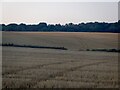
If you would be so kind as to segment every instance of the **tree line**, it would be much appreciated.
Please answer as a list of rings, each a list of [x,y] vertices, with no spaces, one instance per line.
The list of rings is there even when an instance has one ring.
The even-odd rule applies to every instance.
[[[0,43],[0,46],[7,46],[16,47],[20,47],[33,48],[40,48],[53,49],[65,50],[69,50],[67,48],[63,47],[56,47],[44,46],[39,46],[33,45],[35,46],[31,45],[19,45],[11,43],[6,43],[1,45]]]
[[[1,26],[0,31],[32,31],[33,33],[33,31],[37,32],[35,31],[42,32],[108,32],[119,33],[120,31],[120,20],[117,22],[113,23],[97,22],[95,22],[81,23],[77,24],[69,23],[64,25],[58,24],[53,25],[55,24],[48,24],[44,22],[40,22],[39,24],[27,25],[23,23],[19,24],[13,23],[7,25],[3,24],[0,24],[0,28]]]

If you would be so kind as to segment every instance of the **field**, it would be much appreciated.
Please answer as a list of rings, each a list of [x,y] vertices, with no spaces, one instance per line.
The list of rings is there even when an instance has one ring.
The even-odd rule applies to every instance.
[[[3,50],[2,71],[2,84],[3,88],[117,88],[118,86],[118,53],[114,52],[110,52],[90,51],[86,51],[86,49],[96,49],[100,48],[105,49],[117,49],[118,47],[118,34],[116,33],[71,33],[65,32],[67,33],[59,32],[3,32],[3,43],[11,43],[19,45],[32,45],[43,46],[60,47],[64,47],[68,49],[69,50],[62,50],[42,48],[33,48],[17,47],[3,46]]]

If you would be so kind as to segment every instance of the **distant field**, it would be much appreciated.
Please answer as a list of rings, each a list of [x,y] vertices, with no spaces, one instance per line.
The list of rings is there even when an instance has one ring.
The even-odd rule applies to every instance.
[[[29,32],[23,33],[25,32],[3,32],[3,43],[12,43],[22,45],[34,45],[45,46],[60,47],[64,47],[69,49],[67,50],[45,49],[39,48],[40,49],[35,48],[15,47],[9,47],[4,46],[3,48],[3,52],[2,69],[3,70],[2,75],[2,80],[3,78],[2,84],[3,88],[117,88],[118,86],[118,53],[110,52],[104,52],[84,51],[80,51],[78,50],[88,49],[105,48],[103,49],[117,48],[118,40],[118,34],[112,33],[71,33],[65,32],[67,33],[59,32],[43,32],[37,33]]]
[[[71,32],[73,33],[67,32],[25,32],[27,33],[23,32],[13,32],[15,33],[11,32],[3,32],[3,43],[11,43],[23,45],[34,45],[47,46],[64,47],[69,49],[70,50],[89,49],[88,48],[90,49],[103,48],[107,49],[105,48],[118,48],[118,34],[116,33],[90,33],[82,32],[84,33],[80,32]]]

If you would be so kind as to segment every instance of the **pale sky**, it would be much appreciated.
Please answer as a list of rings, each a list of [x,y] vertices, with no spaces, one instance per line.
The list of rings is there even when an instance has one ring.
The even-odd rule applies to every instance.
[[[10,23],[14,23],[21,24],[19,23],[33,24],[37,24],[40,22],[45,22],[49,24],[56,24],[61,23],[59,24],[72,23],[90,22],[96,22],[94,21],[103,22],[116,22],[118,19],[118,3],[116,2],[5,2],[3,3],[2,4],[2,22],[0,22],[1,23],[9,24]]]

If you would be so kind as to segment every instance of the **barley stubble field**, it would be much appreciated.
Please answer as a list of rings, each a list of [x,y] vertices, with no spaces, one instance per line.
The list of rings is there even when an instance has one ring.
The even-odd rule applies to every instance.
[[[47,32],[3,32],[3,42],[4,44],[29,45],[39,46],[60,47],[64,47],[68,49],[66,50],[51,49],[45,48],[33,48],[19,47],[7,46],[3,46],[3,51],[2,56],[3,54],[2,67],[2,87],[5,88],[118,88],[118,53],[116,52],[94,51],[88,51],[85,49],[117,49],[118,47],[118,34],[116,33],[90,33],[84,32],[86,33],[80,32]]]

